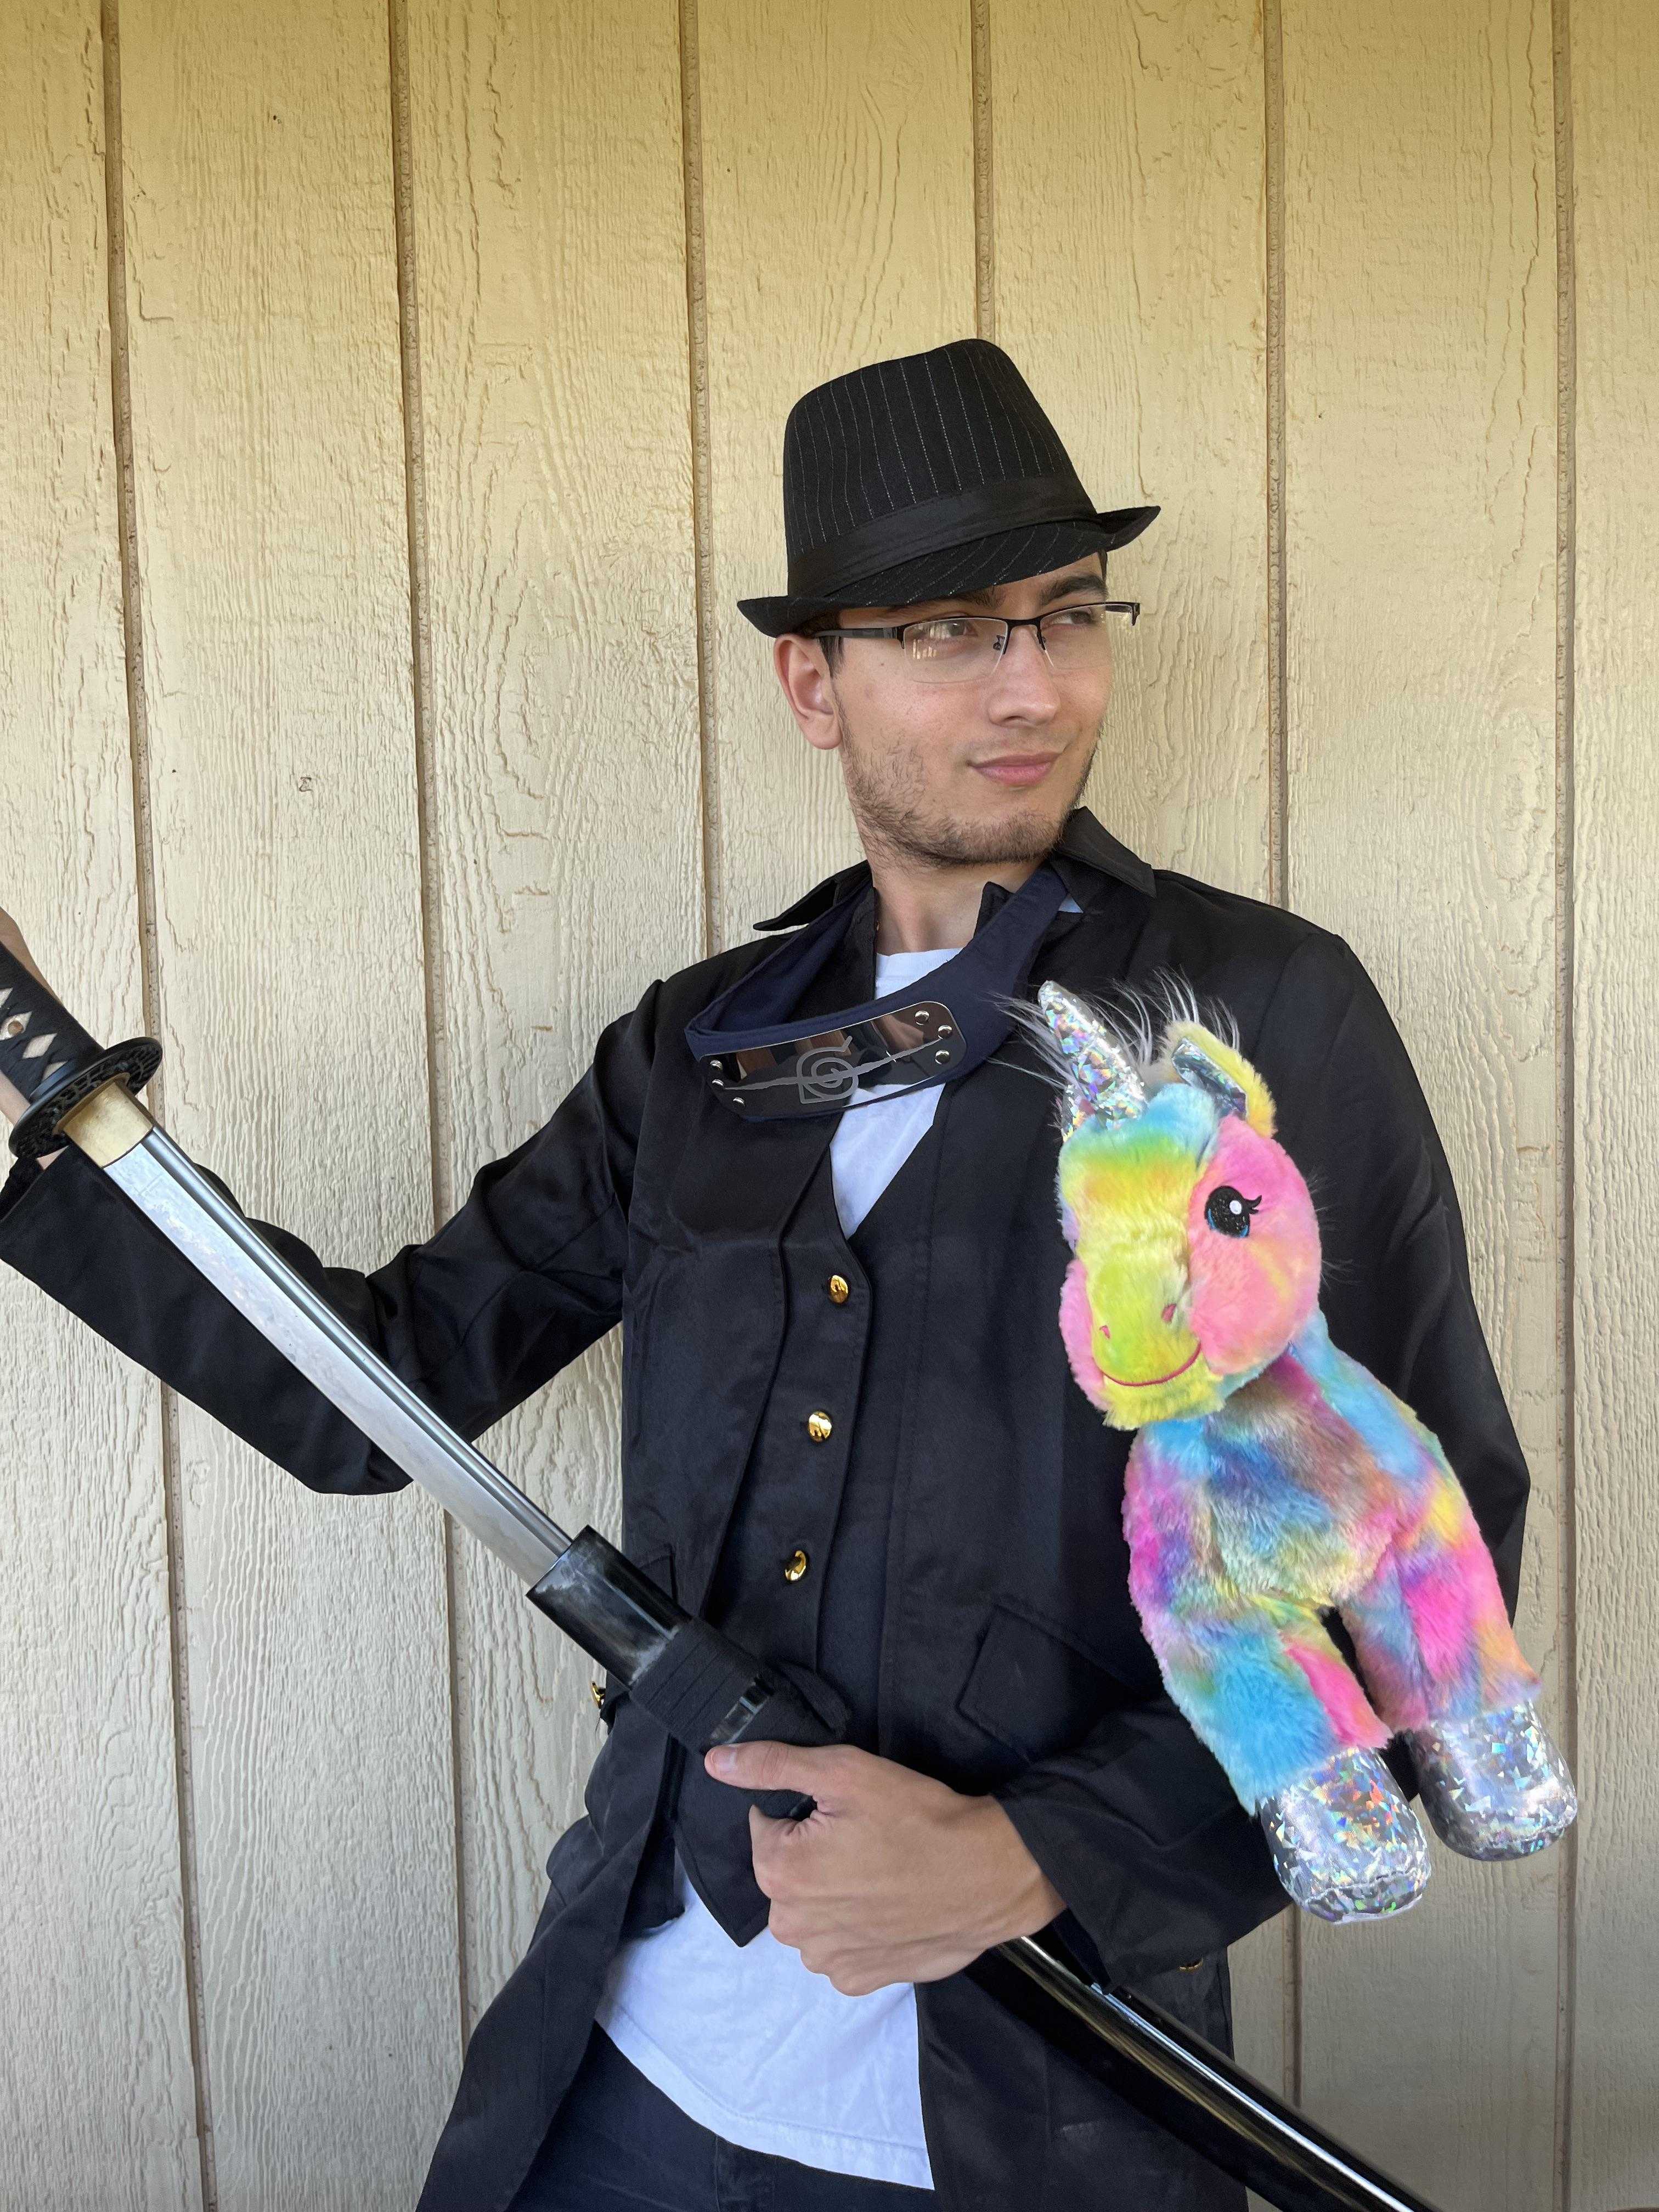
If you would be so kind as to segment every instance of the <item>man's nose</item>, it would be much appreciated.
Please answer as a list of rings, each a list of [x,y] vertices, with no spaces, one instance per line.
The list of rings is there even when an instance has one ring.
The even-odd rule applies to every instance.
[[[1020,688],[1044,691],[1057,701],[1059,695],[1054,672],[1035,629],[1029,626],[1010,629],[998,661],[994,679],[1001,684],[1017,677]]]

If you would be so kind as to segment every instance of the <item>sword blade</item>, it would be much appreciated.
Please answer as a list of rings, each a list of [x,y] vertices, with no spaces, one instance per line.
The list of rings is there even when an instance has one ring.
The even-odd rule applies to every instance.
[[[568,1534],[413,1391],[226,1200],[162,1129],[152,1126],[147,1135],[104,1170],[179,1252],[230,1301],[254,1328],[397,1466],[432,1495],[527,1584],[536,1584],[571,1542]]]

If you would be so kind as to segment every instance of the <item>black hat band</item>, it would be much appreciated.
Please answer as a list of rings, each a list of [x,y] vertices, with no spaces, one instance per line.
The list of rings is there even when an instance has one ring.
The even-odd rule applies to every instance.
[[[797,553],[788,563],[788,592],[791,597],[817,597],[868,574],[933,551],[953,549],[969,536],[1048,521],[1094,522],[1096,515],[1075,477],[1048,476],[980,484],[882,516],[824,544]]]

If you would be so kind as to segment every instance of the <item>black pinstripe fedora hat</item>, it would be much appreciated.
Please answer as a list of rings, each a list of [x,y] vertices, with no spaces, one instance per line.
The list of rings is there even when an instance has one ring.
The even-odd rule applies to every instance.
[[[783,498],[788,590],[781,595],[738,599],[738,610],[762,632],[775,638],[842,605],[895,607],[1044,573],[1098,550],[1107,553],[1138,536],[1160,511],[1155,505],[1096,511],[1053,427],[1010,356],[994,343],[973,337],[863,367],[811,388],[792,406],[783,433]]]

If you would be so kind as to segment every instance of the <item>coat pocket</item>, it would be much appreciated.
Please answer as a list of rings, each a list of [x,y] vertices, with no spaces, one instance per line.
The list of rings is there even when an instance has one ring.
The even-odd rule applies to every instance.
[[[1129,1701],[1127,1685],[1074,1638],[1012,1601],[996,1601],[971,1669],[957,1701],[957,1710],[978,1728],[1027,1760],[1041,1759],[1078,1741],[1106,1714]]]

